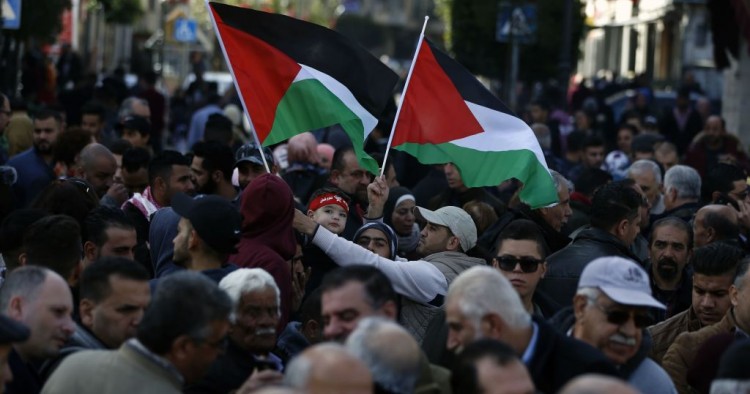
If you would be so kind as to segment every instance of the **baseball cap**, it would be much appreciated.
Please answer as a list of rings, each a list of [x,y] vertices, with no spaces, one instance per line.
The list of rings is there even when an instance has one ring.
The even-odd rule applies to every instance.
[[[12,319],[0,313],[0,344],[7,344],[27,341],[30,335],[30,329],[23,324]]]
[[[136,130],[143,134],[149,135],[151,131],[151,127],[149,119],[141,116],[135,115],[130,115],[125,117],[121,122],[117,124],[116,129],[119,131],[126,129]]]
[[[183,193],[177,193],[172,200],[172,209],[181,216],[189,220],[200,238],[218,253],[236,253],[236,245],[240,239],[242,218],[238,210],[228,201],[221,197],[213,195],[199,195],[193,198]]]
[[[649,281],[649,277],[645,270],[632,261],[621,257],[610,256],[598,258],[590,262],[584,269],[579,280],[578,288],[586,288],[591,287],[599,289],[615,302],[623,305],[652,307],[662,309],[667,308],[653,297]]]
[[[240,147],[237,151],[235,155],[235,166],[242,162],[246,161],[263,166],[263,159],[261,158],[259,150],[257,144],[254,142],[249,142]],[[274,157],[269,147],[264,147],[263,152],[269,166],[274,165]]]
[[[434,211],[429,210],[421,207],[416,207],[415,212],[416,216],[422,218],[428,222],[449,228],[454,235],[459,238],[462,249],[465,252],[471,249],[476,245],[477,239],[477,232],[475,224],[472,218],[467,212],[460,208],[452,206],[447,206]]]

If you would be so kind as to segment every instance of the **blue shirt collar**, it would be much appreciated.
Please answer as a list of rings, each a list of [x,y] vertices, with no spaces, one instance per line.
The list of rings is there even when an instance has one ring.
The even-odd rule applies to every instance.
[[[538,333],[539,329],[537,324],[532,321],[532,326],[533,330],[531,339],[522,356],[521,359],[524,364],[528,366],[531,362],[531,360],[534,354],[538,339]]]

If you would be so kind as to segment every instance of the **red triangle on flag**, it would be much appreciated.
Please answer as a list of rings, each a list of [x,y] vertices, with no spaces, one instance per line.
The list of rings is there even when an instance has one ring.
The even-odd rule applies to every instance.
[[[402,99],[402,104],[392,142],[394,147],[404,143],[433,144],[439,144],[470,136],[484,131],[482,127],[471,112],[456,86],[445,72],[436,59],[426,40],[423,40],[421,44],[405,95]]]

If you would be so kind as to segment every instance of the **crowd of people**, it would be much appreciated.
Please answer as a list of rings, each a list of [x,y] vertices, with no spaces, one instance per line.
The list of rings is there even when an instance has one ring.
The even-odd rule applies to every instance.
[[[384,152],[385,126],[372,133],[366,149],[385,167],[381,177],[362,170],[349,140],[337,126],[306,132],[273,147],[259,147],[243,128],[236,99],[224,100],[200,78],[190,92],[192,107],[182,133],[189,145],[184,151],[174,143],[173,116],[165,96],[156,89],[156,74],[146,73],[135,90],[117,100],[102,101],[96,90],[83,103],[31,108],[0,94],[0,251],[3,264],[0,291],[0,387],[11,393],[515,393],[742,393],[750,391],[750,258],[750,182],[747,157],[738,138],[727,130],[724,120],[692,96],[700,87],[685,83],[672,107],[656,110],[648,89],[637,89],[627,108],[618,118],[584,82],[571,93],[567,112],[552,107],[543,95],[530,99],[522,114],[543,150],[559,202],[534,210],[518,198],[523,185],[512,179],[493,187],[469,187],[463,183],[461,169],[452,163],[427,166],[398,151]]]

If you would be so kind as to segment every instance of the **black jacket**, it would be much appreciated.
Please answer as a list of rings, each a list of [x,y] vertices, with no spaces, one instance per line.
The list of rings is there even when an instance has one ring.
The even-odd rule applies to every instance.
[[[630,375],[636,370],[647,356],[653,344],[651,336],[648,330],[644,328],[642,336],[641,344],[636,354],[625,363],[617,368],[617,372],[618,376],[625,380],[629,379]],[[557,331],[565,333],[572,328],[575,323],[575,315],[572,307],[568,307],[557,313],[549,322]],[[572,339],[578,342],[582,342],[576,339]]]
[[[543,236],[547,245],[547,250],[551,253],[557,252],[570,243],[570,238],[553,229],[536,211],[531,210],[523,204],[520,209],[510,209],[504,214],[493,224],[485,230],[478,240],[478,245],[489,251],[493,257],[496,256],[498,239],[501,232],[514,220],[523,219],[531,220],[536,224]]]
[[[617,370],[606,358],[603,354],[587,344],[568,337],[557,331],[550,325],[540,319],[534,318],[539,330],[536,344],[530,361],[526,366],[538,391],[549,394],[556,393],[569,381],[578,376],[589,373],[594,373],[612,376],[617,376]]]
[[[592,227],[588,227],[579,232],[568,246],[548,257],[548,270],[544,278],[540,283],[540,288],[549,296],[555,300],[563,307],[572,305],[572,300],[576,292],[579,278],[586,265],[596,258],[608,256],[618,256],[630,259],[642,266],[641,261],[618,238],[606,231]]]

